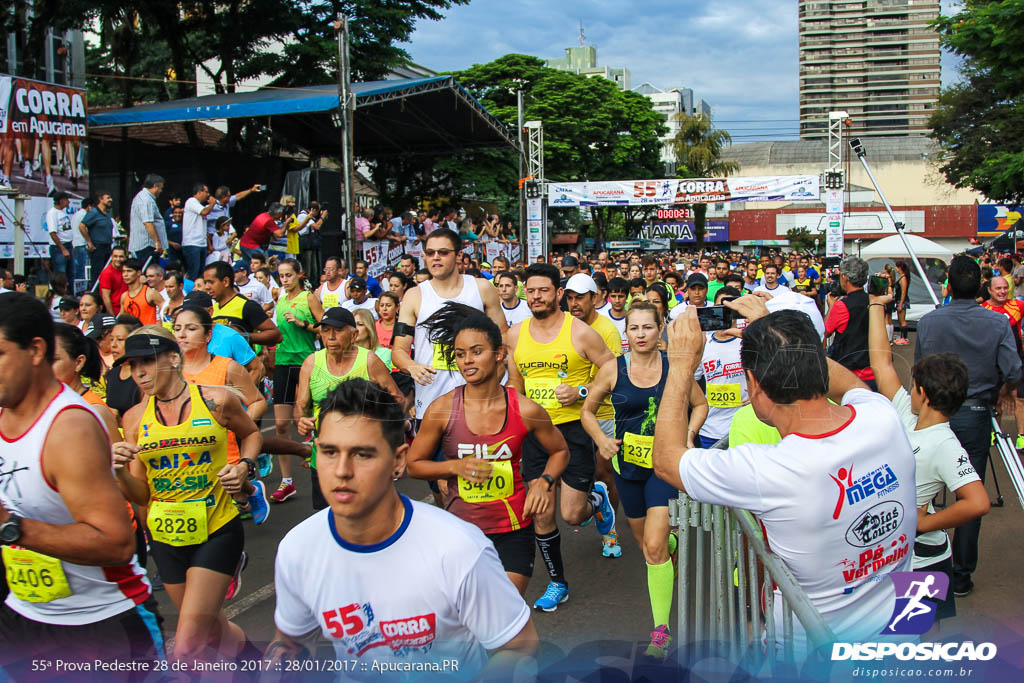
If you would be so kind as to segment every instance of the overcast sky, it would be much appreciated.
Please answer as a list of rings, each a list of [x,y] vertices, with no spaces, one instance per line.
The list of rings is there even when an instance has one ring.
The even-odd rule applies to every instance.
[[[630,2],[617,0],[472,0],[469,5],[452,7],[441,22],[421,21],[407,49],[415,62],[438,71],[458,70],[514,52],[549,58],[563,57],[565,47],[578,45],[581,19],[587,44],[597,46],[599,65],[630,68],[632,88],[647,81],[659,88],[688,87],[711,105],[716,123],[732,133],[736,143],[756,139],[797,139],[798,126],[798,96],[797,1],[791,0],[645,0]],[[943,59],[943,85],[955,78],[955,60]],[[953,6],[952,0],[943,0],[944,11]]]

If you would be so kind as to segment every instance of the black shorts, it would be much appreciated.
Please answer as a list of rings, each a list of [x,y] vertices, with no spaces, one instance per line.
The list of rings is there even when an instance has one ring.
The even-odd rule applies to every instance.
[[[155,660],[165,658],[163,635],[158,624],[157,616],[143,605],[137,605],[115,616],[89,624],[73,626],[52,625],[31,620],[0,604],[0,668],[13,681],[37,680],[49,677],[32,669],[33,661],[92,662],[97,659],[107,662],[148,662],[151,666]],[[153,673],[139,672],[132,674],[108,674],[109,678],[141,681]],[[97,681],[104,676],[93,674]],[[48,673],[54,675],[52,667]]]
[[[647,511],[653,507],[667,507],[669,500],[678,496],[679,491],[669,484],[663,481],[652,472],[646,480],[631,480],[623,477],[615,471],[614,476],[615,485],[623,509],[627,517],[631,519],[640,519],[646,517]]]
[[[311,496],[313,509],[317,511],[325,509],[329,506],[323,495],[318,479],[317,469],[310,466],[311,482]]]
[[[204,543],[186,546],[175,546],[151,540],[150,549],[164,584],[185,584],[187,570],[193,567],[200,567],[231,576],[234,573],[244,547],[244,529],[240,518],[236,516],[210,535]]]
[[[532,577],[535,557],[535,537],[532,523],[527,526],[515,531],[485,535],[491,540],[506,572],[519,574],[528,577]]]
[[[291,405],[295,403],[295,396],[299,381],[301,366],[295,365],[276,365],[274,368],[273,379],[273,399],[274,405]]]
[[[583,428],[579,420],[556,425],[566,441],[569,449],[569,462],[561,477],[562,482],[579,491],[588,492],[592,489],[595,478],[595,449],[593,441]],[[549,456],[531,432],[523,442],[521,466],[524,481],[530,482],[542,475]]]

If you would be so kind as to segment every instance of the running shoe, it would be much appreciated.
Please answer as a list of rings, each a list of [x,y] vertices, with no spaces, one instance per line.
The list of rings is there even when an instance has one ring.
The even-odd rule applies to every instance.
[[[896,340],[895,339],[894,344],[899,345],[907,345],[910,343],[908,338],[900,338]]]
[[[569,592],[567,586],[558,582],[550,581],[544,593],[534,604],[534,609],[548,612],[552,612],[556,611],[559,605],[568,601],[569,597]]]
[[[622,549],[617,540],[617,533],[614,529],[603,536],[602,555],[607,558],[617,558],[622,556]]]
[[[615,512],[611,505],[607,487],[603,482],[597,481],[594,485],[594,490],[601,496],[602,500],[600,504],[595,511],[594,515],[598,532],[603,536],[609,533],[615,527]]]
[[[0,173],[0,189],[11,189],[12,185],[10,179],[4,174]]]
[[[242,574],[247,567],[248,559],[247,553],[243,550],[240,557],[237,565],[230,582],[225,596],[225,600],[229,600],[235,597],[238,593],[242,584]]]
[[[57,191],[55,187],[52,175],[45,175],[45,183],[47,190],[47,196],[51,196],[53,194]]]
[[[150,582],[153,592],[165,590],[164,584],[157,570],[150,579]]]
[[[252,482],[255,489],[254,493],[248,499],[252,514],[253,521],[257,525],[263,524],[269,516],[269,506],[266,493],[266,488],[262,481],[257,480]]]
[[[668,655],[668,650],[671,644],[672,640],[668,627],[663,624],[651,632],[651,641],[644,654],[647,657],[660,660],[665,660]]]
[[[260,453],[257,458],[257,463],[258,475],[260,479],[266,478],[268,476],[273,472],[273,460],[271,455],[266,453]]]
[[[282,503],[297,493],[294,484],[286,484],[282,483],[275,492],[271,495],[271,499],[276,503]]]
[[[29,179],[33,178],[32,168],[30,162],[26,161],[24,163],[23,175],[25,179]]]
[[[235,505],[239,515],[239,519],[246,520],[253,518],[252,509],[251,505],[247,502],[248,503],[240,503],[235,500]]]

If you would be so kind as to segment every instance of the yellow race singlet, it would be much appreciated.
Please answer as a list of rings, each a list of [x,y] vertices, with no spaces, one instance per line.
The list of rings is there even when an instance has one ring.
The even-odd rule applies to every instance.
[[[237,516],[236,507],[216,476],[227,464],[227,430],[215,420],[196,385],[188,384],[191,401],[190,413],[179,426],[164,426],[156,418],[154,397],[149,399],[139,426],[138,445],[140,449],[138,456],[146,468],[151,494],[148,526],[154,539],[172,545],[192,545],[204,542],[209,535]]]
[[[555,396],[555,388],[563,383],[576,388],[589,383],[593,364],[576,353],[571,337],[572,316],[563,313],[564,319],[558,335],[551,343],[543,344],[536,342],[529,331],[533,318],[523,321],[517,346],[514,352],[514,360],[524,380],[526,395],[546,410],[555,425],[580,420],[582,400],[563,407]]]

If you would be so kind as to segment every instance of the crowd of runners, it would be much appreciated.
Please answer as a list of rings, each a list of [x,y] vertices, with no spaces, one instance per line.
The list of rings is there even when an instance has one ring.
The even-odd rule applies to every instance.
[[[669,618],[679,561],[667,503],[684,489],[698,500],[748,509],[760,516],[770,542],[837,634],[863,637],[889,616],[893,588],[878,579],[886,572],[924,568],[947,573],[964,596],[977,560],[977,528],[960,558],[943,530],[973,524],[988,511],[981,448],[966,443],[957,422],[964,409],[1001,400],[1012,414],[1020,372],[1020,311],[992,276],[984,310],[976,304],[982,268],[961,256],[949,267],[948,293],[992,332],[999,353],[960,361],[943,335],[922,338],[909,392],[893,371],[891,345],[905,343],[910,269],[900,264],[869,292],[867,265],[853,257],[827,270],[811,255],[723,252],[559,256],[548,263],[473,262],[459,233],[440,224],[423,236],[422,260],[407,255],[394,271],[373,278],[360,260],[351,274],[341,258],[327,258],[315,283],[300,259],[282,258],[272,270],[261,252],[233,264],[216,258],[195,271],[167,269],[115,247],[110,262],[125,284],[115,316],[104,294],[83,296],[73,311],[22,293],[0,293],[0,528],[8,593],[0,615],[0,665],[15,677],[46,654],[132,661],[302,660],[325,638],[340,659],[430,666],[455,658],[461,675],[506,676],[539,648],[533,619],[570,601],[574,568],[563,560],[560,534],[569,527],[592,526],[594,556],[646,564],[651,620],[635,626],[646,656],[661,661],[674,649]],[[288,533],[276,551],[276,638],[260,649],[223,613],[269,514],[305,488],[312,499],[311,515]],[[164,588],[178,613],[172,651],[167,651],[152,591]],[[399,494],[393,483],[402,476],[425,481],[434,495],[433,506]],[[853,533],[860,548],[877,548],[886,561],[864,564],[845,542]],[[624,518],[639,546],[624,552],[618,537]],[[956,503],[936,511],[930,501],[947,486]],[[262,481],[276,465],[282,477],[269,496]],[[710,327],[702,313],[726,310],[726,324]],[[831,488],[810,498],[807,482]],[[531,582],[538,555],[544,581]],[[942,614],[954,613],[952,590]]]

